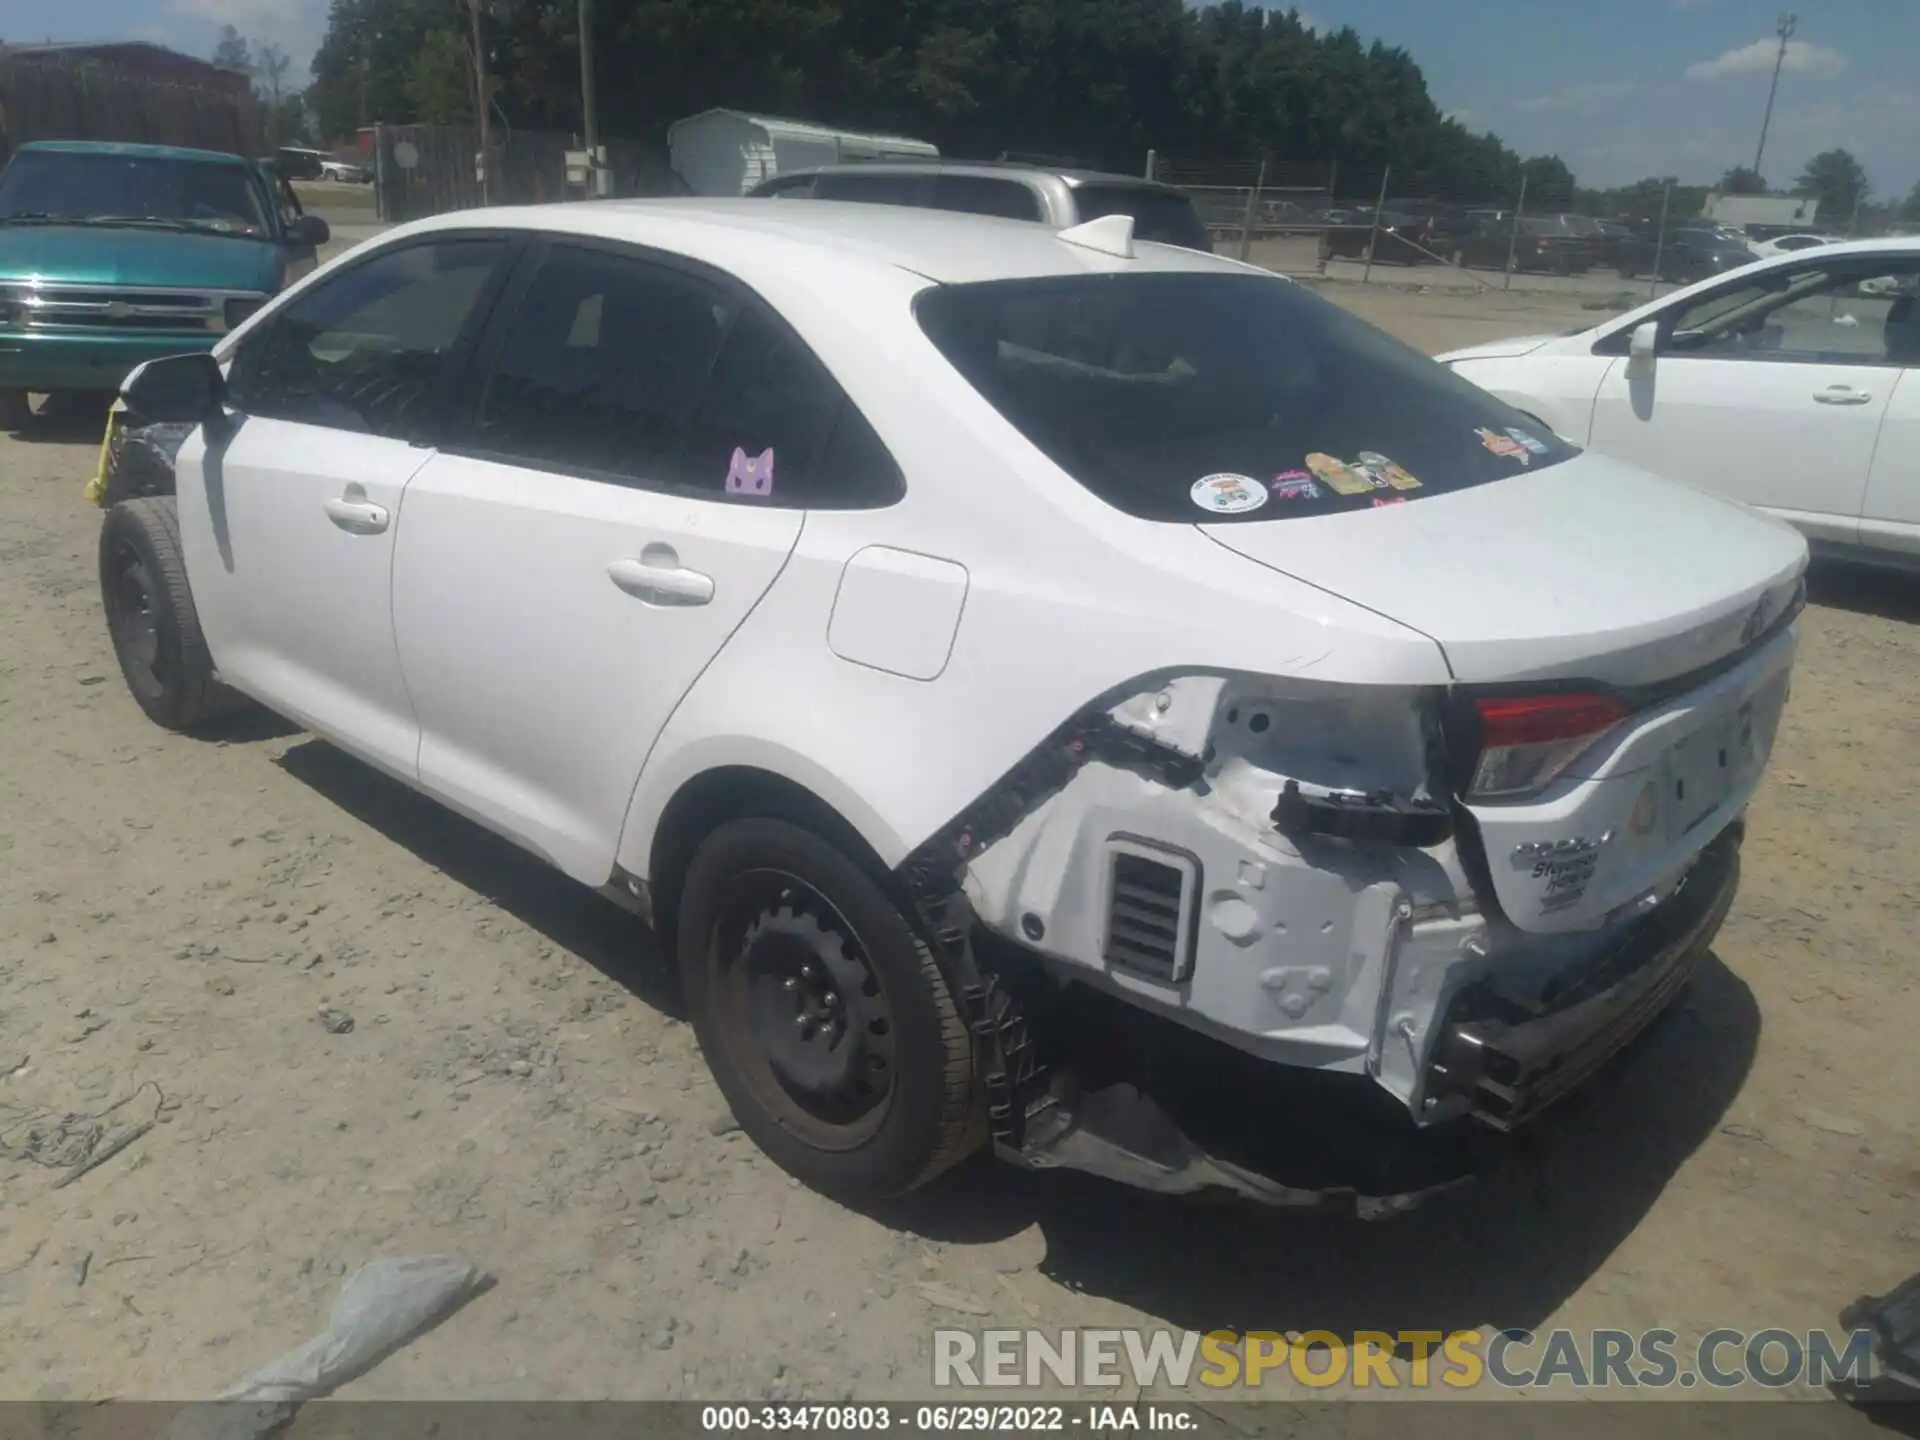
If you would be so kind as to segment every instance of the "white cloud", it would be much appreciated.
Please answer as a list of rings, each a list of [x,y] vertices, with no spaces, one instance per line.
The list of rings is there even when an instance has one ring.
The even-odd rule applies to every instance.
[[[1551,93],[1520,100],[1514,103],[1514,110],[1524,113],[1539,113],[1583,109],[1622,99],[1639,89],[1637,82],[1628,80],[1594,82],[1572,85]]]
[[[1692,81],[1712,82],[1732,77],[1771,73],[1780,54],[1777,38],[1763,37],[1747,45],[1730,49],[1713,59],[1694,63],[1686,68],[1685,78]],[[1799,40],[1788,40],[1782,65],[1784,73],[1830,78],[1839,74],[1847,67],[1846,57],[1838,51]]]

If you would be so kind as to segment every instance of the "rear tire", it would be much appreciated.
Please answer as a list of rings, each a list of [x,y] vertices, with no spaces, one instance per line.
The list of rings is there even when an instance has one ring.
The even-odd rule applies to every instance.
[[[168,730],[187,731],[240,705],[240,697],[217,682],[194,604],[182,552],[173,496],[129,499],[109,508],[100,531],[99,566],[102,599],[115,652],[130,692],[150,719]]]
[[[971,1038],[947,978],[925,942],[868,869],[813,832],[779,819],[745,819],[724,823],[704,839],[689,864],[679,904],[678,951],[684,994],[704,1057],[741,1127],[780,1167],[822,1193],[853,1203],[873,1203],[916,1189],[971,1153],[984,1139],[983,1113],[973,1076]]]

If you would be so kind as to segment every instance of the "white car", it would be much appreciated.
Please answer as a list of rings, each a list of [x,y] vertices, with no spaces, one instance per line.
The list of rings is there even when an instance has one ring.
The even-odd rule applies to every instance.
[[[362,184],[371,182],[372,174],[367,168],[347,162],[329,158],[321,161],[322,179],[343,183]]]
[[[1791,521],[1823,550],[1901,568],[1920,563],[1920,239],[1851,242],[1780,256],[1718,276],[1579,333],[1493,342],[1439,356],[1454,370],[1577,445],[1725,495]]]
[[[1765,241],[1747,242],[1754,253],[1762,258],[1770,258],[1777,255],[1788,254],[1837,243],[1844,243],[1843,238],[1806,233],[1781,235]]]
[[[649,913],[674,950],[700,1043],[740,1124],[782,1167],[834,1195],[904,1192],[986,1143],[1030,1166],[1069,1165],[1172,1192],[1219,1186],[1278,1203],[1342,1196],[1380,1214],[1417,1192],[1389,1176],[1334,1179],[1326,1156],[1438,1155],[1531,1120],[1659,1015],[1705,950],[1733,897],[1744,819],[1787,695],[1807,547],[1790,528],[1576,447],[1296,284],[1223,258],[1134,240],[1125,215],[1065,230],[908,208],[750,200],[627,202],[466,212],[405,225],[333,262],[203,355],[148,363],[124,387],[132,423],[191,423],[168,493],[121,498],[104,517],[103,604],[128,685],[159,724],[186,729],[248,695],[592,886]],[[1291,1092],[1294,1110],[1217,1104],[1220,1075],[1245,1071]]]

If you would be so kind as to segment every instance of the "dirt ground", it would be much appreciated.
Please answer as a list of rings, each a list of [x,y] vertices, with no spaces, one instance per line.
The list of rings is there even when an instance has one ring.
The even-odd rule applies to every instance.
[[[375,1256],[458,1251],[494,1273],[498,1287],[342,1393],[394,1397],[925,1398],[934,1326],[1168,1326],[1200,1329],[1666,1327],[1832,1327],[1838,1307],[1920,1268],[1920,986],[1914,945],[1920,888],[1920,585],[1821,572],[1774,766],[1753,810],[1744,888],[1705,972],[1644,1047],[1542,1136],[1533,1165],[1398,1221],[1372,1224],[1242,1210],[1196,1212],[1076,1176],[1028,1176],[982,1161],[912,1202],[861,1215],[795,1186],[730,1127],[644,928],[515,851],[305,735],[262,716],[212,741],[177,738],[148,725],[124,690],[102,625],[93,570],[99,514],[80,503],[98,439],[97,416],[32,442],[0,438],[0,1155],[0,1398],[186,1397],[211,1393],[319,1328],[343,1273]],[[1426,348],[1582,322],[1577,300],[1432,294],[1332,285],[1326,293]],[[72,1185],[22,1152],[55,1159],[64,1115],[98,1115],[105,1140],[153,1126]]]

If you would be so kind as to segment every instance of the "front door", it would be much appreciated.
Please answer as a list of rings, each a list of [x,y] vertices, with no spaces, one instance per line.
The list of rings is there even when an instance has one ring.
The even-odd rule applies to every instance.
[[[835,424],[842,395],[824,369],[729,280],[642,251],[557,242],[527,256],[476,361],[469,426],[411,482],[396,564],[393,599],[401,662],[421,722],[420,781],[427,790],[590,884],[608,880],[631,791],[652,743],[685,693],[774,582],[801,532],[805,472]]]
[[[222,433],[194,432],[178,463],[200,468],[206,504],[180,516],[197,608],[220,673],[233,685],[392,772],[413,778],[419,734],[401,677],[391,621],[393,549],[409,481],[428,460],[456,354],[478,329],[484,302],[509,253],[508,241],[480,238],[421,243],[383,251],[302,294],[239,348],[229,375],[230,418]]]
[[[1631,377],[1626,358],[1615,358],[1598,390],[1589,445],[1664,475],[1775,512],[1816,539],[1854,544],[1875,447],[1899,370],[1886,350],[1885,306],[1861,297],[1859,281],[1886,272],[1894,262],[1853,257],[1822,261],[1810,255],[1803,264],[1735,279],[1671,308],[1661,317],[1659,351],[1651,375]]]

